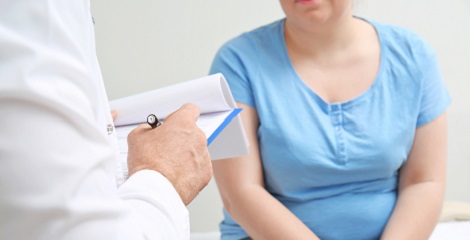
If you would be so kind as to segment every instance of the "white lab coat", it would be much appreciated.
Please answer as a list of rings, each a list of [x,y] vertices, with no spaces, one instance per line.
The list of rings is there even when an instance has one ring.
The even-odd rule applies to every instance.
[[[0,239],[42,239],[46,240],[62,239],[99,240],[122,239],[189,239],[189,223],[188,212],[171,183],[159,173],[149,170],[138,172],[118,188],[116,183],[123,180],[122,171],[118,159],[116,135],[113,128],[107,129],[112,120],[104,87],[95,52],[94,28],[88,0],[0,0]]]

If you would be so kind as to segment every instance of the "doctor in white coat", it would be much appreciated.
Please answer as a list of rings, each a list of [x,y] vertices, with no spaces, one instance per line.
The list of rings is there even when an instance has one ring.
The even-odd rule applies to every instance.
[[[128,164],[130,177],[126,181],[123,172],[124,166],[119,163],[117,143],[109,107],[95,52],[94,29],[88,0],[0,0],[0,239],[82,239],[92,240],[129,239],[189,239],[189,221],[186,206],[212,177],[212,168],[204,134],[195,124],[200,109],[189,103],[166,119],[165,124],[155,129],[142,125],[130,134]]]

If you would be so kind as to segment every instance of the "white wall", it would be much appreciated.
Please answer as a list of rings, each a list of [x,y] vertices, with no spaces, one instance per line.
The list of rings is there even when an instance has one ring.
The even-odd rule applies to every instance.
[[[277,1],[269,0],[242,0],[232,1],[210,0],[182,0],[178,1],[138,0],[129,1],[125,0],[92,0],[92,8],[96,24],[97,50],[110,99],[116,98],[199,77],[207,74],[213,57],[219,46],[229,39],[247,31],[280,18],[284,16]],[[357,14],[371,19],[403,26],[413,29],[423,37],[436,49],[447,85],[453,99],[452,105],[449,109],[449,151],[447,200],[470,200],[470,4],[469,0],[460,0],[439,1],[431,0],[357,0],[356,9]],[[215,183],[212,181],[189,207],[191,217],[192,231],[216,231],[222,217],[221,210],[222,206]]]

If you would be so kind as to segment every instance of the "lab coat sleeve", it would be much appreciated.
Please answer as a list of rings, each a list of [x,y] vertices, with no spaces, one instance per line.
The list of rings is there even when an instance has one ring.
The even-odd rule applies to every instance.
[[[100,73],[95,52],[93,26],[88,0],[1,0],[0,5],[0,239],[80,240],[109,239],[189,239],[188,212],[172,185],[160,174],[150,170],[138,172],[117,189],[116,183],[116,165],[117,159],[115,134],[106,130],[112,122],[107,99]]]
[[[136,173],[129,178],[119,189],[119,197],[124,200],[132,210],[128,213],[132,213],[131,217],[126,219],[133,222],[124,224],[127,226],[137,223],[142,227],[143,235],[150,239],[185,239],[189,239],[189,217],[188,212],[179,196],[169,181],[162,175],[150,170],[144,170]],[[165,226],[165,231],[159,231],[155,232],[155,226]],[[133,239],[132,236],[122,238],[122,235],[120,239]],[[138,221],[142,219],[146,219],[146,221]],[[133,226],[136,228],[139,226]]]

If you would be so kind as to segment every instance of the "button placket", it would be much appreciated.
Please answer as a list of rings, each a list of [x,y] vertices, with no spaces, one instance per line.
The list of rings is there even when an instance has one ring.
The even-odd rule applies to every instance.
[[[337,154],[337,159],[338,159],[340,163],[345,164],[347,161],[347,157],[346,153],[344,137],[343,132],[344,132],[343,125],[343,112],[342,108],[340,104],[335,104],[331,105],[331,110],[330,114],[336,138]]]

